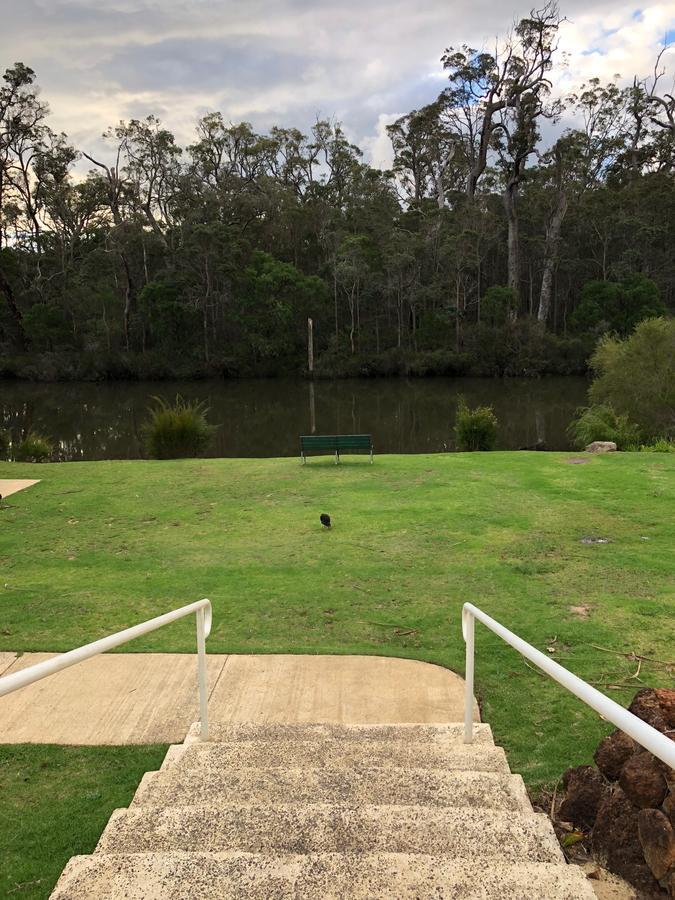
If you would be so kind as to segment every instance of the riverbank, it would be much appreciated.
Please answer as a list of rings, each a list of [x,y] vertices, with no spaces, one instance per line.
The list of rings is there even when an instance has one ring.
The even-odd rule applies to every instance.
[[[527,319],[509,326],[490,327],[484,325],[467,329],[461,342],[453,350],[448,335],[428,334],[416,350],[410,346],[394,346],[383,349],[373,346],[349,349],[347,338],[339,349],[325,349],[316,355],[313,376],[319,378],[452,376],[457,377],[537,377],[547,375],[586,375],[588,359],[597,340],[596,333],[556,334]],[[307,376],[307,357],[304,348],[289,355],[253,358],[249,355],[228,357],[212,354],[208,361],[193,352],[157,351],[133,352],[111,351],[100,347],[95,350],[45,350],[11,354],[5,353],[0,363],[0,379],[18,379],[40,382],[174,380],[191,380],[208,378],[293,377]]]
[[[41,478],[41,483],[10,498],[1,513],[3,585],[2,650],[66,650],[205,595],[213,601],[214,625],[208,648],[213,653],[342,653],[398,656],[438,663],[463,673],[463,648],[459,619],[462,602],[471,601],[621,702],[642,685],[665,686],[673,677],[663,666],[644,662],[637,681],[632,653],[668,661],[672,590],[669,556],[675,533],[670,513],[675,489],[675,459],[665,454],[616,454],[571,464],[569,454],[491,453],[376,457],[374,465],[352,456],[337,468],[330,458],[313,458],[305,468],[290,459],[0,465],[0,477]],[[532,787],[555,780],[566,766],[587,762],[605,727],[592,713],[526,666],[509,648],[477,629],[477,696],[512,764]],[[133,643],[126,650],[193,652],[193,623],[180,623]],[[331,514],[335,527],[324,531],[318,522],[321,511]]]

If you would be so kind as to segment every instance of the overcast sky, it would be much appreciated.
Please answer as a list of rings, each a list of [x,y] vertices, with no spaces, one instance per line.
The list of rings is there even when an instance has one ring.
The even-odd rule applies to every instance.
[[[190,143],[196,118],[208,111],[221,110],[228,121],[248,120],[261,131],[275,124],[308,128],[317,116],[336,118],[376,165],[388,164],[390,146],[383,127],[399,115],[435,99],[445,82],[439,56],[449,45],[493,46],[495,37],[530,10],[528,2],[518,6],[493,0],[346,0],[329,3],[324,0],[186,0],[1,0],[0,65],[3,69],[19,60],[36,70],[43,97],[52,106],[51,127],[65,131],[79,149],[98,149],[102,130],[120,120],[154,113],[174,131],[180,144]],[[565,90],[594,75],[609,79],[618,73],[626,81],[651,72],[657,50],[665,39],[675,42],[675,2],[662,0],[646,7],[616,0],[561,0],[561,12],[570,20],[561,27],[561,49],[569,54],[569,65],[557,80]],[[675,70],[675,45],[667,53],[670,84]]]

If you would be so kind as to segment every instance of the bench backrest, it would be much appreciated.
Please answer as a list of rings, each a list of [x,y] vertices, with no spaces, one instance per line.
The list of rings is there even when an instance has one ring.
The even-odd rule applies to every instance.
[[[300,436],[301,450],[319,450],[336,451],[348,449],[365,449],[370,450],[372,446],[372,436],[368,434],[360,434],[356,435],[322,435]]]

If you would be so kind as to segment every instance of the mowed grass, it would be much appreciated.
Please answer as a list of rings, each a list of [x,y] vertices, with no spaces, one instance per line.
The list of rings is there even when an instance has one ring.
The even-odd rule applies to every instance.
[[[33,900],[48,897],[70,856],[92,852],[113,809],[128,805],[144,771],[159,768],[167,747],[65,747],[50,745],[7,745],[0,748],[0,897]]]
[[[570,464],[571,454],[499,453],[379,456],[371,467],[365,458],[349,457],[337,468],[330,458],[314,458],[303,468],[296,459],[149,461],[0,466],[0,477],[38,477],[41,484],[9,498],[0,515],[0,650],[66,650],[202,597],[212,599],[215,620],[207,648],[218,653],[366,653],[428,660],[464,673],[464,651],[460,623],[461,604],[469,600],[623,704],[642,686],[671,686],[674,627],[673,567],[675,459],[667,454],[617,454],[593,457],[585,464]],[[476,685],[483,716],[531,788],[555,781],[567,766],[588,761],[606,725],[571,695],[526,665],[515,652],[478,624]],[[191,618],[138,640],[124,650],[195,652],[194,622]],[[324,531],[318,522],[321,511],[331,514],[335,527]],[[606,544],[581,544],[584,536],[607,537]],[[639,674],[631,653],[644,657]]]

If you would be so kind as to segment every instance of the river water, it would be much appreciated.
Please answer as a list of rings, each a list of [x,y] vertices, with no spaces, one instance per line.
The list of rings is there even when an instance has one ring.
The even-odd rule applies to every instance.
[[[137,382],[40,384],[0,380],[0,430],[9,431],[14,441],[29,429],[52,438],[61,460],[132,459],[144,456],[141,428],[154,395],[170,400],[179,393],[186,398],[204,400],[209,407],[208,420],[218,427],[209,455],[228,457],[272,457],[297,455],[300,434],[372,433],[376,453],[419,453],[454,450],[453,429],[459,396],[463,396],[469,405],[492,405],[499,421],[498,449],[517,449],[542,444],[549,450],[571,449],[566,430],[576,408],[585,403],[588,383],[584,378],[571,376],[528,379],[417,378],[359,379],[309,382],[303,379],[217,380],[187,382]]]

